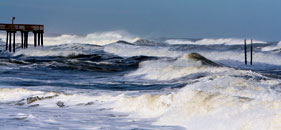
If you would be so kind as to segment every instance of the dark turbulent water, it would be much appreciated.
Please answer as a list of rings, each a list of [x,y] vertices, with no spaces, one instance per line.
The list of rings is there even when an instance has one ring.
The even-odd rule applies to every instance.
[[[131,43],[122,41],[102,46],[86,44],[66,44],[24,49],[18,48],[15,54],[5,52],[3,44],[0,53],[0,89],[0,108],[3,112],[0,116],[0,129],[18,128],[27,129],[35,129],[39,128],[48,129],[58,128],[73,129],[175,129],[208,129],[206,126],[193,124],[209,124],[210,129],[253,129],[257,128],[266,129],[277,129],[281,128],[278,123],[281,119],[281,102],[280,98],[281,88],[281,59],[279,44],[275,42],[254,44],[254,65],[244,65],[243,45],[230,41],[220,44],[220,40],[216,41],[179,39],[162,39],[157,41],[141,40]],[[34,97],[31,103],[27,103],[32,99],[29,97]],[[222,118],[223,122],[217,122]]]

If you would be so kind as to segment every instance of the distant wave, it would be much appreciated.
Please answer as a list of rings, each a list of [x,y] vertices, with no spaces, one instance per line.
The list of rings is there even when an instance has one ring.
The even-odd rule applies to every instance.
[[[269,46],[262,48],[262,51],[272,51],[276,50],[281,49],[281,41],[275,46]]]
[[[96,32],[88,34],[85,36],[75,35],[69,34],[65,34],[58,36],[51,37],[45,36],[44,39],[44,45],[57,45],[71,43],[80,43],[89,44],[100,45],[104,45],[115,42],[119,40],[124,40],[130,42],[134,42],[138,40],[140,38],[129,33],[125,31],[108,31],[106,32]],[[29,44],[33,44],[34,39],[33,38],[33,34],[30,33],[29,38]],[[6,39],[6,34],[0,34],[0,39]],[[20,43],[21,41],[20,37],[17,37],[16,39],[16,43]]]
[[[197,40],[195,41],[191,40],[177,39],[170,39],[165,41],[166,43],[171,44],[188,44],[205,45],[214,45],[218,44],[233,45],[237,45],[244,44],[244,39],[240,39],[226,38],[214,39],[210,39],[206,38],[206,39]],[[252,41],[255,43],[266,43],[266,42],[255,40]],[[250,41],[246,41],[249,43],[250,43]]]
[[[165,48],[161,46],[137,46],[128,44],[118,43],[114,43],[105,46],[104,49],[105,52],[110,53],[121,56],[138,56],[142,55],[149,56],[166,57],[177,57],[181,55],[182,54],[181,52],[171,51],[170,52],[169,48]]]

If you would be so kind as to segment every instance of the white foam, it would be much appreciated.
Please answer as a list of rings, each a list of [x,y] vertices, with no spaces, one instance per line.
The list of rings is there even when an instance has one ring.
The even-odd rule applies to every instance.
[[[132,35],[127,32],[123,31],[110,31],[106,32],[96,32],[88,34],[85,36],[76,35],[72,34],[64,34],[59,36],[47,37],[49,36],[44,36],[44,45],[48,45],[46,46],[53,45],[58,45],[72,43],[95,44],[93,45],[104,45],[115,42],[119,40],[124,40],[129,42],[133,42],[139,39],[138,37]],[[29,39],[29,44],[33,45],[34,38],[32,34],[30,32]],[[20,43],[21,41],[20,36],[17,36],[16,41],[16,43]],[[2,39],[6,39],[6,34],[1,34],[0,37]]]
[[[188,59],[186,56],[188,53],[184,54],[183,52],[177,52],[174,56],[183,55],[176,60],[168,60],[164,59],[148,61],[144,61],[139,64],[139,68],[137,70],[125,75],[131,77],[135,77],[152,80],[171,80],[187,76],[191,74],[210,73],[221,73],[227,71],[232,71],[227,68],[223,67],[218,68],[209,66],[202,66],[201,62]],[[253,54],[254,59],[253,60],[253,66],[248,66],[244,65],[244,53],[235,52],[231,51],[221,52],[215,51],[211,51],[207,52],[203,51],[199,53],[207,58],[218,63],[222,63],[225,65],[233,67],[244,68],[251,67],[251,69],[268,69],[277,68],[281,65],[280,56],[273,54],[267,54],[258,52]],[[134,55],[135,53],[134,49],[126,51],[129,53],[123,53],[128,55],[131,51]],[[154,52],[150,53],[147,48],[145,55],[153,55]],[[166,53],[166,56],[172,56],[174,55],[168,55],[171,53]],[[158,51],[164,51],[162,49]],[[156,55],[158,54],[160,53],[156,53]]]
[[[281,127],[280,123],[281,119],[281,105],[280,96],[273,92],[268,91],[267,85],[246,80],[241,78],[224,76],[220,77],[212,77],[215,79],[209,80],[210,77],[202,79],[201,81],[191,85],[188,85],[177,92],[174,92],[170,94],[143,95],[130,97],[126,96],[122,97],[116,101],[115,110],[125,112],[136,112],[136,117],[151,118],[156,118],[159,120],[154,124],[161,125],[178,125],[183,126],[188,129],[204,129],[217,130],[234,129],[232,130],[241,129],[247,129],[251,130],[258,129],[280,129]]]
[[[142,55],[147,56],[168,57],[172,57],[174,58],[183,56],[185,54],[193,52],[193,50],[192,49],[183,51],[176,51],[169,47],[149,46],[138,46],[125,44],[117,43],[113,43],[108,45],[107,44],[104,48],[105,53],[106,52],[115,54],[121,56],[138,56]],[[202,50],[195,51],[200,54],[213,61],[219,62],[229,66],[238,67],[244,66],[244,53],[239,51],[214,51],[210,50],[206,51]],[[253,64],[252,68],[262,69],[270,67],[275,67],[281,65],[280,56],[273,53],[255,52],[253,54]],[[250,58],[250,54],[248,54],[248,61]]]
[[[105,53],[106,52],[115,54],[121,56],[142,56],[140,55],[149,56],[166,57],[177,57],[181,55],[181,53],[174,51],[170,51],[169,48],[153,46],[138,46],[125,44],[119,43],[113,43],[108,45],[107,44],[104,48]]]
[[[8,88],[0,88],[0,102],[4,102],[15,101],[25,98],[29,96],[41,94],[43,94],[43,92],[39,91],[33,91],[25,89],[19,88],[12,89]]]
[[[44,49],[46,50],[35,48],[28,48],[30,49],[19,50],[15,53],[13,55],[15,56],[20,55],[24,54],[22,55],[31,56],[67,56],[74,55],[83,54],[83,52],[82,51],[78,51],[64,50],[48,50]]]
[[[43,47],[34,47],[32,46],[26,49],[19,49],[12,55],[15,56],[21,55],[30,56],[73,56],[81,54],[90,54],[94,53],[94,52],[102,49],[102,47],[86,44],[64,44],[62,45],[51,46]]]
[[[250,80],[240,77],[241,75],[262,76],[250,71],[233,70],[218,74],[211,75],[198,79],[198,82],[187,85],[180,89],[172,91],[168,89],[161,91],[151,93],[133,92],[128,93],[115,91],[110,92],[91,90],[87,90],[87,93],[75,92],[67,92],[73,94],[55,93],[51,92],[33,91],[20,88],[12,89],[0,89],[0,102],[15,101],[32,96],[44,97],[56,95],[56,97],[39,100],[32,103],[23,105],[22,107],[39,104],[37,111],[31,108],[22,110],[15,108],[6,109],[0,115],[3,117],[8,116],[10,112],[15,113],[12,117],[17,119],[32,121],[31,126],[38,128],[38,123],[47,124],[41,127],[48,128],[54,128],[49,123],[59,124],[63,128],[98,128],[108,128],[115,127],[129,129],[138,127],[137,125],[148,128],[152,125],[154,129],[161,129],[165,126],[181,126],[187,129],[208,129],[212,130],[239,129],[245,129],[249,130],[260,129],[265,130],[270,129],[277,130],[281,128],[280,124],[281,118],[281,95],[270,88],[271,84],[275,86],[281,83],[279,80],[270,81],[262,80],[260,81]],[[152,120],[149,124],[142,124],[142,120]],[[59,101],[64,103],[64,107],[60,108],[57,104]],[[134,122],[134,125],[127,125],[123,126],[122,124],[129,124]],[[70,126],[66,124],[73,124]],[[22,128],[29,128],[25,126]]]
[[[224,64],[227,65],[235,67],[245,67],[244,64],[244,54],[243,52],[227,51],[219,52],[221,51],[211,51],[205,52],[207,51],[203,51],[199,53],[201,54],[207,58]],[[280,59],[281,57],[280,56],[273,53],[254,52],[253,55],[253,66],[250,67],[252,68],[263,69],[267,68],[276,67],[281,65],[281,61],[277,59]],[[248,63],[250,59],[250,56],[248,53]]]
[[[262,51],[271,51],[281,49],[281,41],[275,46],[267,46],[262,48]]]
[[[145,123],[136,123],[129,120],[131,119],[126,119],[127,115],[109,111],[113,108],[106,107],[106,104],[113,104],[109,102],[118,97],[109,96],[103,95],[99,95],[91,96],[90,93],[84,94],[78,93],[74,91],[75,94],[69,94],[48,92],[34,91],[29,90],[20,88],[12,89],[4,88],[6,89],[0,89],[0,108],[1,112],[0,115],[1,121],[9,121],[5,123],[0,125],[0,129],[44,129],[111,129],[131,129],[144,126]],[[41,100],[36,100],[28,105],[25,100],[21,100],[29,97],[39,97]],[[62,102],[63,104],[60,108],[57,102]],[[149,123],[145,128],[151,128]],[[5,99],[1,98],[4,97]],[[95,93],[97,92],[93,91]]]
[[[206,38],[208,39],[197,40],[197,41],[188,40],[174,39],[166,40],[165,42],[169,44],[187,44],[204,45],[216,45],[220,44],[231,45],[239,45],[244,44],[244,40],[243,39],[227,38],[214,39],[210,39]],[[266,43],[266,42],[255,40],[253,40],[253,43]],[[247,41],[248,43],[251,41]]]
[[[179,78],[187,76],[191,74],[202,73],[206,72],[210,73],[214,73],[221,72],[226,70],[226,68],[219,68],[208,66],[202,66],[202,65],[201,61],[195,61],[191,59],[187,58],[187,55],[183,55],[182,57],[177,59],[178,60],[161,60],[145,61],[140,63],[138,70],[132,72],[127,75],[129,77],[137,77],[145,79],[154,80],[170,80]]]

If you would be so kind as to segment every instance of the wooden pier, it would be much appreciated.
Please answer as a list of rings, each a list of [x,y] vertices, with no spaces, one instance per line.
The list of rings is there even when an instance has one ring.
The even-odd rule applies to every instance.
[[[28,48],[28,36],[29,32],[33,32],[34,36],[34,46],[43,46],[43,41],[44,25],[28,24],[14,24],[14,22],[13,22],[15,18],[13,16],[12,23],[13,24],[4,24],[0,23],[0,31],[5,31],[7,32],[6,41],[6,50],[10,52],[15,52],[15,35],[18,31],[21,32],[21,48]],[[12,44],[13,41],[13,46]]]

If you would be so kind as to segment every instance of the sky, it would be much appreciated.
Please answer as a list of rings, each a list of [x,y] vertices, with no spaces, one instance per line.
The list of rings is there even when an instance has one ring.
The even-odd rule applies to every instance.
[[[122,30],[140,36],[179,38],[251,38],[270,41],[281,41],[281,0],[0,0],[0,23],[10,23],[12,15],[16,17],[15,23],[38,24],[45,24],[45,29],[47,34],[71,34],[84,35],[89,33],[98,32]]]

